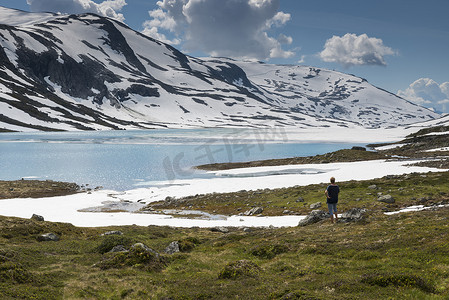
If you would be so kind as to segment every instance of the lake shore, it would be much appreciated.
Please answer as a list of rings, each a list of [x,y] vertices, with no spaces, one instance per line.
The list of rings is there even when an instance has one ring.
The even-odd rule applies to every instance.
[[[214,171],[223,175],[219,181],[173,182],[163,186],[120,192],[101,190],[76,192],[76,185],[49,181],[33,181],[34,188],[27,187],[28,179],[0,184],[2,192],[15,192],[17,197],[52,196],[43,198],[19,198],[0,200],[0,215],[8,209],[17,217],[0,216],[0,296],[6,299],[22,298],[45,299],[227,299],[234,298],[257,299],[371,299],[401,298],[414,299],[445,299],[449,296],[447,247],[449,219],[449,187],[447,183],[449,171],[443,169],[446,156],[439,157],[440,162],[423,157],[367,160],[352,162],[330,161],[326,163],[312,163],[321,159],[336,159],[341,153],[328,154],[304,165],[295,164]],[[308,226],[296,226],[300,218],[313,210],[310,205],[323,201],[323,192],[330,174],[336,174],[342,190],[339,211],[343,212],[353,208],[367,209],[366,218],[356,222],[331,224],[327,219]],[[254,207],[263,207],[260,216],[235,216],[226,220],[207,220],[174,218],[157,213],[157,221],[148,222],[148,216],[159,210],[175,209],[207,211],[215,215],[243,214]],[[123,212],[79,212],[80,208],[100,208],[108,201],[122,204],[121,208],[138,203],[152,209],[151,214]],[[261,189],[217,193],[191,194],[195,191],[223,191],[238,183],[234,188],[265,186]],[[426,206],[429,210],[390,214],[412,205]],[[60,240],[52,242],[40,242],[38,238],[47,233],[54,233]],[[389,145],[388,149],[398,154],[404,146],[414,153],[410,145],[395,146]],[[432,162],[432,166],[408,166],[409,162],[424,163]],[[43,215],[45,222],[30,218],[32,213]],[[65,196],[54,196],[55,184]],[[177,245],[177,250],[169,255],[169,245]],[[172,197],[156,203],[150,200],[168,197]],[[388,195],[389,203],[379,200]],[[443,148],[439,142],[430,146]],[[12,191],[7,184],[17,184]]]
[[[444,189],[436,196],[431,181],[444,180],[447,170],[447,136],[443,128],[434,134],[428,130],[408,136],[405,140],[391,144],[369,145],[377,151],[366,151],[362,148],[340,150],[321,155],[251,162],[207,165],[197,167],[206,170],[211,175],[206,178],[180,179],[169,181],[153,182],[152,186],[138,188],[121,192],[106,190],[92,190],[84,188],[83,193],[78,185],[48,181],[21,180],[0,183],[0,195],[4,199],[0,214],[25,217],[34,213],[46,215],[49,220],[72,223],[78,226],[98,226],[135,224],[143,225],[196,226],[202,227],[225,226],[293,226],[302,217],[310,213],[312,204],[323,203],[323,192],[331,176],[336,177],[343,190],[341,205],[342,210],[354,207],[370,207],[376,210],[389,211],[423,203],[423,199],[429,200],[429,205],[446,201]],[[396,199],[395,203],[386,205],[377,201],[379,196],[389,194]],[[369,185],[389,186],[388,190],[366,191]],[[256,207],[263,209],[255,216],[249,216],[248,211]],[[413,184],[421,186],[426,180],[430,182],[418,191],[414,191]],[[59,208],[46,213],[46,207]],[[291,217],[287,223],[278,218]],[[443,149],[443,151],[428,151],[434,149]],[[27,198],[40,198],[35,201]],[[231,218],[239,219],[236,223]]]

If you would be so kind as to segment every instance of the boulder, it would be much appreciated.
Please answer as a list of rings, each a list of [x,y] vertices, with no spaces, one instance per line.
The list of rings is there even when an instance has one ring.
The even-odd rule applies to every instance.
[[[395,201],[394,199],[391,195],[387,194],[389,195],[383,195],[379,197],[378,197],[377,201],[391,204],[396,202]]]
[[[342,213],[342,214],[339,220],[346,222],[351,222],[358,221],[362,220],[366,218],[366,214],[367,210],[363,208],[352,208]]]
[[[159,253],[158,253],[154,250],[145,245],[146,244],[141,243],[137,243],[131,246],[131,250],[143,251],[148,252],[154,255],[155,257],[159,257]]]
[[[321,202],[316,202],[318,203],[314,203],[310,205],[310,209],[314,209],[314,210],[319,208],[323,205],[322,204]]]
[[[263,212],[263,208],[261,207],[255,207],[245,212],[244,215],[249,216],[260,214]]]
[[[367,187],[369,188],[367,189],[377,189],[377,185],[371,185]]]
[[[109,252],[113,253],[120,252],[128,252],[128,250],[122,245],[116,245],[118,246],[114,246]]]
[[[61,238],[57,235],[53,233],[48,233],[44,234],[37,236],[37,240],[40,241],[59,241],[60,239]]]
[[[218,227],[214,227],[210,229],[210,231],[215,232],[225,233],[229,233],[229,229],[225,227],[220,226]]]
[[[39,221],[44,221],[44,217],[40,215],[34,214],[33,214],[31,218],[32,220]]]
[[[173,254],[179,252],[180,252],[179,243],[178,241],[173,241],[165,248],[164,252],[168,254]]]
[[[298,226],[306,226],[311,224],[316,223],[322,220],[327,219],[330,217],[328,212],[326,212],[322,210],[313,210],[310,214],[300,221],[299,220]]]

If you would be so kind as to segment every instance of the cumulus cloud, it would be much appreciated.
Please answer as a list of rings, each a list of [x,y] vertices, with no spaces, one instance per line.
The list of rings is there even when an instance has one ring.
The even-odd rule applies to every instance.
[[[369,37],[365,34],[358,35],[348,33],[341,37],[334,36],[326,41],[323,51],[319,53],[319,57],[326,62],[335,62],[347,67],[358,65],[379,65],[384,66],[386,63],[383,56],[396,54],[391,48],[384,45],[382,40],[377,38]]]
[[[282,45],[288,45],[292,43],[292,38],[280,33],[276,39],[267,33],[270,29],[283,27],[290,19],[290,14],[279,11],[279,0],[165,0],[157,2],[158,8],[149,12],[151,19],[145,22],[143,33],[172,44],[183,44],[183,48],[188,51],[201,51],[214,56],[223,56],[241,58],[266,59],[271,58],[285,58],[294,56],[295,52],[283,50]],[[166,38],[169,34],[173,39]]]
[[[116,19],[120,21],[124,21],[124,15],[118,12],[127,4],[125,0],[107,0],[102,2],[98,4],[91,0],[27,0],[27,4],[30,5],[31,11],[36,12],[50,12],[74,14],[85,13],[94,13],[99,15]]]
[[[441,84],[439,84],[435,81],[429,78],[420,78],[411,84],[405,91],[399,90],[397,94],[402,97],[410,101],[421,105],[428,108],[431,108],[439,112],[449,112],[449,82],[445,82]]]

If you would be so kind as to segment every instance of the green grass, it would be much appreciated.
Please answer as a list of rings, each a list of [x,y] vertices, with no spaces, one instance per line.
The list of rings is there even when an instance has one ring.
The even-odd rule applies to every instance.
[[[418,202],[433,203],[446,202],[448,197],[447,172],[422,175],[397,176],[369,181],[339,183],[342,188],[341,211],[353,207],[367,207],[370,214],[365,222],[331,224],[325,221],[310,226],[273,229],[256,228],[250,233],[236,227],[225,234],[201,228],[184,228],[126,226],[102,228],[79,228],[63,223],[40,222],[28,219],[0,217],[0,299],[263,299],[449,299],[449,208],[387,216],[381,212]],[[268,191],[245,198],[238,205],[248,202],[249,206],[270,201],[271,206],[309,211],[308,204],[322,200],[323,185]],[[159,257],[137,250],[115,254],[106,252],[115,245],[122,244],[128,247],[138,241],[158,252]],[[36,235],[48,232],[57,233],[62,238],[57,242],[37,242]],[[391,206],[375,201],[378,192],[391,194],[398,201]],[[164,249],[173,241],[179,241],[182,252],[171,255],[164,254]],[[100,236],[109,230],[121,230],[123,236]],[[230,200],[225,195],[219,195],[214,206]],[[308,205],[293,201],[299,196],[303,197]],[[367,187],[373,184],[378,185],[376,191]]]
[[[443,201],[447,201],[449,197],[449,186],[447,182],[449,172],[438,172],[440,173],[415,174],[392,176],[366,181],[360,181],[338,182],[341,189],[339,200],[339,209],[343,211],[354,207],[365,208],[375,211],[395,210],[401,207],[419,204],[429,205]],[[315,184],[306,186],[300,186],[270,190],[244,191],[229,193],[218,193],[192,196],[179,199],[175,201],[162,201],[149,204],[153,210],[176,209],[186,209],[197,210],[226,215],[236,215],[257,206],[264,207],[263,215],[282,215],[286,209],[294,214],[308,214],[311,210],[309,205],[320,201],[325,207],[325,198],[324,194],[327,184]],[[379,193],[393,195],[395,204],[387,204],[376,201]],[[368,189],[372,185],[376,185],[377,189]],[[300,196],[304,202],[297,201]]]

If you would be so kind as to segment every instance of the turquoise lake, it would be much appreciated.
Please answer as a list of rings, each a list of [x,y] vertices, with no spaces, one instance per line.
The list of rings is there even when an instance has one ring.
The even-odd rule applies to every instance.
[[[114,131],[39,133],[0,133],[0,180],[33,179],[75,182],[81,185],[89,184],[90,187],[102,186],[103,188],[121,191],[149,185],[153,182],[190,178],[214,176],[201,171],[194,171],[190,168],[196,165],[220,162],[231,162],[316,155],[351,147],[358,144],[332,143],[303,143],[299,141],[290,141],[282,130],[239,129],[172,129],[164,130]]]

